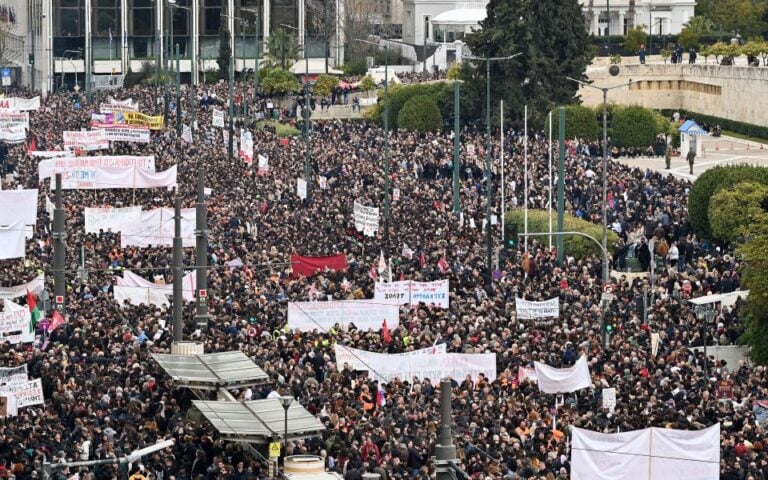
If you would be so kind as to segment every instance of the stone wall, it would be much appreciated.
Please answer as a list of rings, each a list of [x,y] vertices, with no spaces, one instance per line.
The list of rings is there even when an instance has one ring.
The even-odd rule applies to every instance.
[[[720,66],[712,63],[691,65],[687,64],[641,64],[620,65],[620,74],[614,77],[608,74],[608,65],[589,66],[586,73],[595,86],[604,87],[617,86],[632,81],[630,87],[611,89],[608,94],[608,102],[623,104],[634,104],[657,109],[682,109],[758,125],[768,125],[768,68],[762,67]],[[596,105],[602,103],[602,92],[594,88],[582,87],[579,93],[585,105]]]

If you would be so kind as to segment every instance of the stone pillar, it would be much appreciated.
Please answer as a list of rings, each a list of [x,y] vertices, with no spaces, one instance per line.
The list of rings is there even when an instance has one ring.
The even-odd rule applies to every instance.
[[[191,49],[191,79],[193,85],[199,85],[199,74],[200,70],[199,61],[200,46],[199,42],[200,30],[200,0],[192,0],[191,9]]]
[[[624,25],[625,17],[625,12],[619,10],[618,15],[618,22],[619,20],[618,26],[616,31],[617,31],[619,35],[625,35]]]
[[[305,28],[305,0],[298,0],[298,33],[298,42],[300,46],[304,47],[305,35],[306,35]]]

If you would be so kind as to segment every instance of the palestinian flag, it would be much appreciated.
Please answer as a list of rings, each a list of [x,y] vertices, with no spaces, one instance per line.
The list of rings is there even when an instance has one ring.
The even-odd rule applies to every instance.
[[[39,309],[37,307],[37,303],[36,294],[32,293],[27,290],[27,301],[29,309],[31,313],[30,330],[31,333],[35,333],[37,324],[41,316]]]

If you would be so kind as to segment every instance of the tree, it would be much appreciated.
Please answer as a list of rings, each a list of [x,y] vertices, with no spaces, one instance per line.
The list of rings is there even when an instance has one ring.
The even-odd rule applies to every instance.
[[[297,60],[301,57],[300,48],[295,35],[288,32],[282,28],[273,30],[267,40],[267,51],[265,57],[266,64],[270,67],[279,67],[284,70],[288,69]]]
[[[628,29],[624,42],[624,46],[625,50],[632,52],[637,52],[640,48],[640,46],[647,43],[647,33],[640,27],[636,27]]]
[[[577,139],[591,141],[602,139],[602,130],[601,126],[602,118],[602,107],[598,108],[599,112],[594,109],[580,105],[568,105],[564,107],[565,113],[565,125],[566,129],[565,134],[567,139]],[[553,132],[556,132],[558,127],[556,113],[553,113]],[[548,120],[544,126],[545,132],[549,130]]]
[[[704,57],[706,65],[708,62],[708,57],[712,55],[712,54],[711,50],[709,46],[702,48],[699,52],[700,55]]]
[[[264,91],[267,95],[274,95],[283,96],[289,93],[293,93],[299,91],[299,83],[294,74],[291,73],[286,70],[278,68],[268,68],[260,70],[261,84]]]
[[[766,56],[768,53],[768,46],[764,40],[760,39],[752,39],[745,44],[741,47],[741,51],[744,55],[758,57],[763,57],[763,62],[765,65]]]
[[[754,223],[763,223],[768,224],[768,214],[763,209],[761,204],[768,196],[768,186],[753,182],[741,182],[728,189],[723,189],[711,197],[709,205],[709,218],[713,239],[728,243],[736,241],[738,237],[745,233],[744,227]]]
[[[360,81],[359,88],[361,91],[366,92],[366,97],[368,93],[376,88],[376,82],[370,74],[368,74]]]
[[[217,63],[219,68],[219,79],[228,80],[229,76],[229,67],[232,54],[229,30],[225,27],[226,23],[222,21],[219,33],[219,50],[217,59]]]
[[[313,87],[313,94],[323,97],[327,97],[331,95],[332,89],[338,85],[339,81],[338,77],[323,74],[319,75]]]
[[[645,148],[654,143],[658,132],[658,125],[653,114],[649,109],[638,106],[628,106],[613,110],[611,125],[611,135],[614,145],[618,147],[640,147]]]
[[[764,0],[717,0],[712,2],[710,10],[706,15],[721,31],[732,32],[738,32],[743,38],[750,38],[754,36],[764,34],[766,30],[766,24],[763,19],[767,9],[768,3]]]
[[[709,18],[699,15],[693,17],[685,24],[685,28],[687,28],[699,35],[707,34],[711,32],[713,28],[713,22]]]
[[[460,63],[455,63],[449,67],[446,73],[446,78],[450,80],[457,80],[461,79],[461,75],[462,67]]]
[[[699,44],[699,34],[690,27],[684,27],[680,33],[678,37],[678,42],[684,49],[688,50],[692,48],[697,48]]]
[[[409,99],[400,110],[398,116],[398,128],[423,132],[430,132],[438,130],[442,127],[442,117],[434,97],[429,95],[419,95]]]
[[[514,2],[503,0],[490,0],[487,7],[487,16],[480,24],[481,29],[467,35],[466,42],[473,55],[497,57],[523,53],[519,58],[491,63],[491,73],[495,99],[503,98],[513,116],[509,120],[514,125],[521,127],[523,107],[526,103],[534,124],[542,125],[544,115],[556,105],[574,103],[579,85],[565,77],[584,79],[584,73],[589,60],[587,48],[587,35],[580,5],[577,0],[522,0]],[[473,82],[478,90],[484,91],[486,66],[478,62]]]

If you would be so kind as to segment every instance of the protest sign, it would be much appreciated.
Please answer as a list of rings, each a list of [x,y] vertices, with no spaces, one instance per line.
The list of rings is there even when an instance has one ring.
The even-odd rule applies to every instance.
[[[134,207],[114,208],[113,207],[97,208],[86,207],[84,210],[85,233],[98,233],[103,230],[104,231],[120,232],[126,229],[130,230],[136,228],[141,221],[141,206]]]
[[[27,137],[27,129],[22,125],[14,125],[16,126],[4,127],[0,127],[0,141],[2,141],[11,144],[16,144],[25,142]]]
[[[616,389],[612,387],[613,388],[602,388],[602,407],[609,409],[610,412],[613,412],[617,402],[616,397]]]
[[[157,208],[152,210],[141,212],[140,223],[124,227],[121,233],[121,249],[130,246],[144,247],[153,246],[172,246],[174,234],[174,208]],[[196,243],[195,231],[196,223],[196,208],[191,208],[182,208],[181,234],[183,247],[194,247]]]
[[[375,207],[367,207],[355,201],[354,204],[354,221],[356,230],[362,232],[367,236],[374,236],[379,228],[379,209]]]
[[[63,142],[64,148],[69,150],[80,149],[87,151],[105,149],[109,148],[109,141],[106,137],[103,130],[93,130],[89,131],[63,131]]]
[[[124,111],[123,113],[126,123],[130,125],[136,125],[149,127],[150,130],[162,130],[163,126],[163,115],[154,116],[146,115],[142,113],[130,111]]]
[[[307,185],[306,181],[302,178],[298,178],[297,181],[297,192],[296,190],[297,195],[300,199],[305,200],[307,197]]]
[[[33,342],[35,338],[35,333],[30,329],[31,313],[28,308],[17,304],[7,299],[3,301],[4,305],[4,310],[0,315],[0,343],[7,342],[13,344]]]
[[[6,259],[21,258],[25,257],[25,226],[23,221],[6,226],[0,226],[0,260]]]
[[[34,405],[44,404],[44,400],[41,379],[35,379],[29,381],[10,385],[0,388],[0,395],[7,396],[14,396],[16,400],[17,408],[21,408]]]
[[[24,189],[20,190],[8,190],[0,191],[0,225],[8,225],[16,223],[21,223],[25,225],[35,225],[37,220],[37,211],[38,189]]]
[[[219,127],[223,128],[225,126],[225,122],[224,111],[214,108],[212,114],[212,125],[215,127]]]
[[[239,153],[240,157],[244,162],[250,166],[253,162],[253,150],[254,146],[251,132],[246,129],[241,130],[240,146]]]
[[[149,143],[150,139],[150,132],[149,128],[141,126],[119,125],[112,126],[110,125],[105,125],[103,129],[100,129],[108,141],[115,141],[141,143]]]
[[[353,323],[359,330],[365,331],[369,329],[379,330],[385,320],[391,330],[399,327],[399,308],[395,305],[384,305],[368,300],[355,300],[353,301],[294,302],[288,302],[288,327],[295,330],[309,331],[317,330],[325,332],[338,323],[344,328]]]
[[[80,176],[71,172],[81,170],[89,170],[96,167],[136,167],[151,172],[155,172],[155,158],[152,154],[148,156],[95,156],[83,157],[51,158],[38,162],[39,178],[41,180],[52,177],[57,173],[67,173],[71,176]],[[71,156],[71,151],[66,153]]]
[[[0,299],[10,299],[24,297],[28,292],[33,293],[41,293],[44,287],[45,278],[45,274],[40,274],[29,282],[11,287],[0,287]]]
[[[154,292],[162,292],[162,295],[165,296],[172,293],[173,284],[155,283],[141,277],[128,270],[125,270],[122,277],[118,276],[115,277],[116,286],[128,287],[148,290]],[[196,277],[195,272],[189,272],[182,279],[182,298],[186,301],[195,301]]]
[[[7,111],[14,111],[18,112],[27,111],[37,111],[40,107],[40,95],[30,99],[13,97],[0,98],[0,110]]]
[[[138,112],[139,107],[138,103],[120,102],[113,101],[108,103],[101,103],[99,106],[99,110],[102,114],[106,114],[110,113],[114,114],[120,112]]]
[[[265,175],[267,174],[269,170],[269,166],[268,157],[260,154],[258,156],[258,174],[261,175]]]
[[[161,172],[151,172],[135,167],[94,167],[89,169],[66,171],[62,171],[62,189],[102,189],[125,188],[146,188],[175,187],[177,183],[177,165]]]
[[[559,300],[558,296],[542,302],[530,301],[520,298],[516,298],[516,310],[518,319],[532,319],[552,317],[559,317]]]
[[[0,396],[0,417],[18,416],[18,409],[15,395],[8,395],[6,396]]]
[[[192,131],[190,126],[188,125],[183,125],[182,138],[182,139],[188,143],[192,143],[193,142]]]
[[[449,308],[449,282],[447,279],[433,282],[399,281],[390,283],[378,282],[375,285],[375,290],[374,297],[377,302],[401,305],[406,304],[414,307],[419,305],[422,302],[428,305],[433,304],[442,308]]]
[[[28,130],[29,128],[29,112],[12,112],[0,111],[0,128],[8,128],[21,126]]]
[[[0,368],[0,387],[3,387],[7,385],[13,385],[26,382],[28,381],[28,377],[27,364],[16,367]]]

